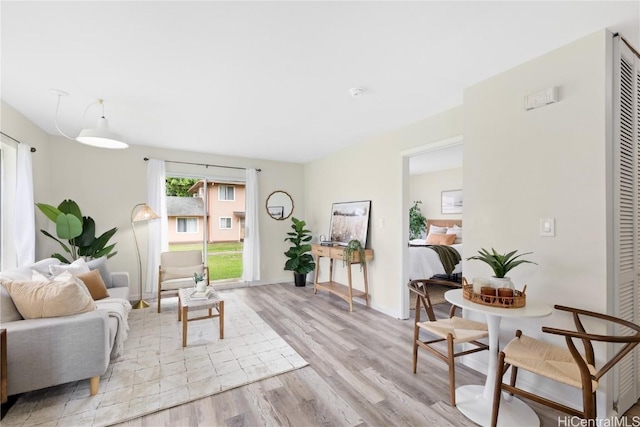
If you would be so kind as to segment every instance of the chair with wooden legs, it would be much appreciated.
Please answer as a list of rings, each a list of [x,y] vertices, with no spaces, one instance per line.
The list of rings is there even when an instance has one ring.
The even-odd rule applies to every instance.
[[[203,261],[202,250],[185,251],[165,252],[161,253],[161,262],[159,267],[158,282],[158,291],[157,312],[161,313],[161,298],[166,293],[177,294],[178,289],[192,287],[195,285],[194,278],[194,273],[201,274],[205,274],[205,279],[208,286],[209,282],[209,271],[207,266]]]
[[[412,280],[408,285],[410,292],[416,295],[413,353],[413,373],[415,374],[417,370],[418,347],[426,349],[436,357],[448,364],[449,372],[450,398],[451,404],[455,406],[455,358],[461,356],[488,349],[488,345],[477,340],[488,337],[488,330],[486,324],[455,316],[456,305],[451,307],[448,319],[436,319],[427,289],[429,279]],[[468,343],[476,347],[455,353],[455,344]],[[425,340],[420,340],[420,332],[421,328],[437,339]],[[434,344],[446,342],[447,348],[446,354],[438,350]],[[424,307],[428,320],[421,322],[421,307]]]
[[[640,326],[616,317],[570,307],[556,305],[555,309],[571,313],[575,323],[576,331],[542,327],[543,332],[565,337],[567,348],[558,346],[523,335],[519,329],[516,336],[499,354],[497,367],[491,425],[496,427],[499,411],[502,390],[529,399],[570,415],[589,420],[596,420],[596,392],[599,381],[609,370],[640,343]],[[559,403],[516,387],[517,372],[521,369],[581,389],[583,404],[582,411]],[[620,330],[619,335],[602,335],[586,333],[580,316],[598,319],[615,324]],[[599,369],[596,368],[593,341],[623,345],[610,360],[606,361]],[[502,378],[510,366],[512,370],[510,384],[503,383]],[[584,357],[577,349],[573,339],[581,340],[584,347]]]

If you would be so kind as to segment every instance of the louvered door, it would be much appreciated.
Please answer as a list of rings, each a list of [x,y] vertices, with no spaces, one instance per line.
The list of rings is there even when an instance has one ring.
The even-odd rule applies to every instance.
[[[614,186],[614,253],[615,271],[614,275],[615,315],[637,324],[640,323],[640,219],[640,150],[639,133],[640,109],[640,61],[637,56],[620,38],[616,36],[614,52]],[[620,362],[614,371],[614,408],[621,414],[631,407],[640,397],[640,362],[637,350]]]

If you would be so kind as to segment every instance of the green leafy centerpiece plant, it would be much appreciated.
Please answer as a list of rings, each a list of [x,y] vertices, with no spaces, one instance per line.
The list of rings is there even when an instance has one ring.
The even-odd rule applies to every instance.
[[[478,255],[467,258],[467,260],[479,260],[486,263],[492,268],[494,275],[490,280],[499,287],[509,287],[513,288],[513,284],[506,274],[513,269],[518,266],[525,263],[537,264],[537,263],[519,258],[523,256],[531,254],[533,252],[529,252],[516,255],[517,250],[502,254],[499,253],[493,248],[489,251],[483,248],[478,251],[479,255]],[[504,279],[502,280],[494,280],[492,279]],[[498,285],[502,282],[502,286]]]
[[[289,241],[292,245],[287,252],[284,253],[287,258],[284,269],[294,272],[294,276],[295,286],[306,286],[306,275],[315,269],[315,263],[312,255],[310,254],[311,248],[310,242],[312,238],[310,230],[306,229],[306,222],[302,220],[292,217],[292,223],[291,227],[293,231],[288,232],[285,241]]]
[[[202,274],[194,273],[193,278],[193,279],[195,283],[196,292],[200,294],[204,294],[206,292],[207,284],[204,279],[205,279],[205,275],[203,272]]]
[[[69,263],[81,257],[86,259],[99,258],[106,255],[108,259],[118,252],[112,252],[116,244],[106,245],[118,229],[115,227],[96,237],[96,228],[94,220],[90,217],[84,216],[76,202],[67,198],[56,207],[42,203],[36,203],[36,205],[44,215],[56,224],[56,237],[44,230],[39,230],[45,235],[58,242],[71,259],[59,253],[50,255],[65,263]],[[61,240],[67,240],[66,244]]]

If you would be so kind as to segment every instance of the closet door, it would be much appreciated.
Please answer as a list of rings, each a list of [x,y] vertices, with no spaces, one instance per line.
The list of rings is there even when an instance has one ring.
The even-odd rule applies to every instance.
[[[640,106],[640,61],[636,53],[626,45],[624,41],[616,36],[614,44],[614,179],[614,253],[615,271],[614,275],[615,315],[637,324],[640,324],[640,232],[640,184],[640,147],[639,136]],[[614,373],[614,408],[621,414],[631,407],[640,397],[640,362],[637,350],[620,361]]]

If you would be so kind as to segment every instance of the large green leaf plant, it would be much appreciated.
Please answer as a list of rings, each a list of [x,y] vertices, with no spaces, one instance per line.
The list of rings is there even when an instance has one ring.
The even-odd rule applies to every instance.
[[[107,245],[112,236],[117,232],[117,226],[96,237],[96,228],[94,220],[90,217],[83,217],[77,202],[66,198],[58,207],[42,203],[36,203],[36,205],[44,215],[56,224],[56,237],[45,230],[40,230],[44,235],[51,238],[60,244],[66,254],[56,253],[50,255],[65,263],[69,263],[81,257],[87,259],[98,258],[106,255],[109,259],[116,254],[113,250],[116,244]]]
[[[285,238],[285,241],[289,241],[292,245],[287,252],[283,253],[289,258],[285,264],[285,270],[289,270],[301,274],[307,274],[315,269],[315,263],[311,254],[310,255],[311,247],[310,242],[312,238],[310,230],[305,229],[307,223],[292,216],[292,223],[291,227],[293,231],[287,233],[288,237]]]

